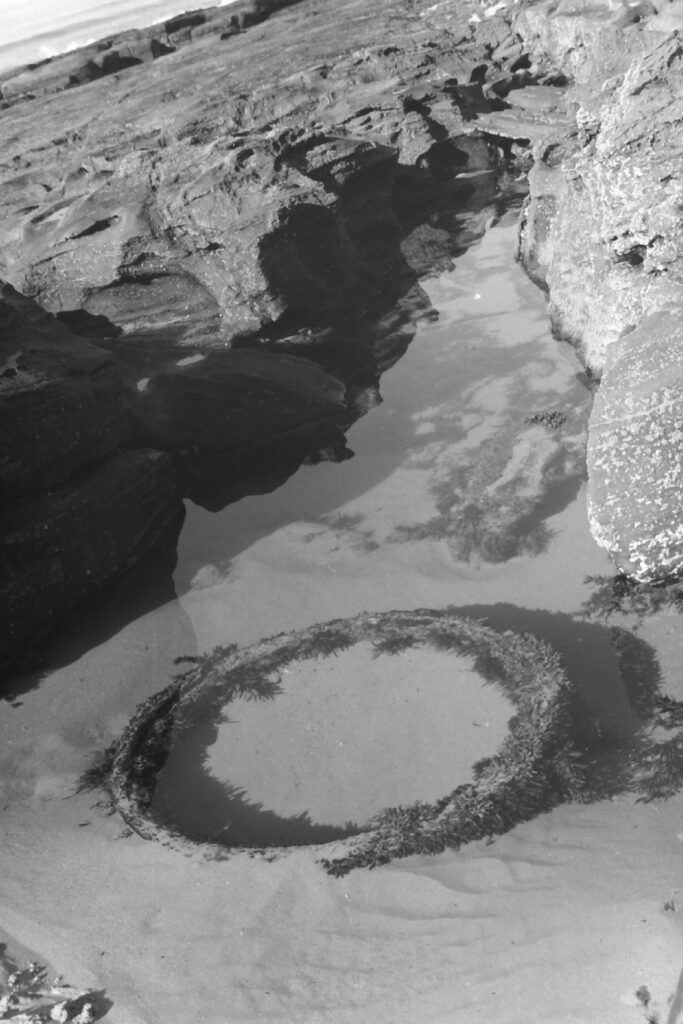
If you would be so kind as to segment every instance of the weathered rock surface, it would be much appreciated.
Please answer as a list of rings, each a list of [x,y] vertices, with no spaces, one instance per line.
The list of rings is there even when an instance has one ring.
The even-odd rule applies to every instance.
[[[417,285],[420,274],[442,268],[476,236],[464,213],[495,202],[499,176],[536,155],[519,251],[531,275],[547,289],[557,329],[577,343],[594,373],[601,373],[609,346],[646,317],[679,301],[680,261],[680,60],[676,5],[535,3],[489,10],[477,0],[460,4],[332,2],[259,0],[249,5],[197,12],[1,77],[0,269],[11,284],[107,353],[92,380],[58,382],[66,398],[50,455],[37,434],[33,462],[63,496],[82,485],[72,475],[107,457],[95,472],[140,453],[113,454],[119,443],[171,451],[187,482],[189,462],[265,446],[311,425],[349,422],[409,341],[411,321],[429,308]],[[96,377],[102,399],[99,426],[80,427]],[[15,496],[38,494],[39,484],[24,467],[15,470]],[[148,516],[145,528],[124,513],[129,539],[155,533]],[[109,563],[123,564],[139,550],[136,542],[119,546]],[[141,492],[155,523],[167,515]],[[47,521],[60,537],[58,502]],[[342,458],[338,432],[331,430],[330,450]],[[200,469],[190,476],[193,493],[203,489]],[[18,386],[8,363],[7,391]],[[100,530],[96,501],[91,529]]]
[[[520,237],[520,256],[532,278],[548,290],[550,313],[558,333],[576,343],[593,377],[602,377],[589,432],[590,520],[595,538],[613,554],[620,569],[641,579],[665,578],[683,570],[680,488],[676,485],[683,452],[679,396],[683,262],[683,45],[681,4],[584,5],[580,10],[562,1],[559,5],[538,4],[521,12],[514,24],[533,58],[575,78],[568,98],[575,122],[563,131],[551,130],[536,142],[529,197]]]
[[[637,329],[623,336],[609,348],[603,380],[597,394],[591,420],[589,458],[589,512],[594,538],[612,553],[620,569],[639,579],[654,579],[681,574],[683,568],[683,309],[653,313],[643,319]]]

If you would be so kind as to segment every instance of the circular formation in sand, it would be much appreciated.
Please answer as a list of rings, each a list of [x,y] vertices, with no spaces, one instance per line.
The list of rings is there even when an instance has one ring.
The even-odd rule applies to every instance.
[[[198,841],[216,841],[229,846],[282,846],[315,844],[357,833],[386,806],[434,799],[472,777],[472,764],[493,755],[504,740],[514,707],[500,687],[488,684],[475,668],[473,656],[421,646],[384,654],[376,641],[362,640],[332,657],[297,659],[276,671],[273,677],[279,691],[269,700],[229,694],[221,707],[206,692],[178,707],[167,761],[157,776],[150,812],[154,818]]]
[[[118,745],[111,777],[113,796],[126,821],[142,836],[180,845],[210,837],[213,856],[226,856],[234,849],[310,844],[319,846],[322,863],[331,873],[342,874],[356,866],[370,866],[413,853],[434,852],[503,831],[566,798],[579,783],[578,761],[571,740],[574,725],[568,683],[555,652],[534,637],[497,632],[480,623],[440,609],[365,614],[270,638],[248,648],[220,648],[191,662],[169,687],[141,706]],[[188,764],[206,765],[207,753],[216,786],[222,778],[237,782],[242,769],[264,828],[250,832],[255,816],[245,819],[244,831],[215,828],[190,818],[158,818],[159,790],[172,794]],[[388,733],[375,737],[376,720],[368,733],[368,711],[375,716],[392,701],[397,705],[388,717],[389,727],[403,730],[407,763],[396,767],[393,789],[379,777],[402,747],[387,751]],[[329,761],[328,783],[338,786],[329,799],[317,788],[317,768]],[[292,803],[290,778],[303,779],[309,766],[303,793],[304,815]],[[284,695],[291,703],[279,712],[285,762],[277,751],[278,715],[269,699]],[[291,834],[272,830],[272,820],[303,822],[306,828]],[[481,733],[480,711],[496,743],[467,740],[466,733]],[[364,824],[335,829],[329,813],[336,804],[342,821],[370,819]],[[432,690],[431,722],[418,719],[430,702],[417,693]],[[436,742],[415,742],[415,732],[425,727]],[[327,824],[320,827],[307,817],[310,807],[319,808],[313,817]],[[265,729],[262,755],[257,752],[259,728]],[[484,703],[473,716],[473,700],[485,694]],[[233,729],[236,719],[246,718],[243,731]],[[269,828],[265,830],[262,805],[266,802]],[[336,760],[330,756],[330,742],[337,742]],[[211,741],[206,743],[206,724],[212,722]],[[263,795],[251,792],[252,785],[264,786]],[[366,787],[364,775],[376,774]],[[367,671],[376,661],[382,670]],[[165,763],[172,765],[164,782]],[[315,720],[305,719],[307,706]],[[377,739],[378,751],[368,750]]]

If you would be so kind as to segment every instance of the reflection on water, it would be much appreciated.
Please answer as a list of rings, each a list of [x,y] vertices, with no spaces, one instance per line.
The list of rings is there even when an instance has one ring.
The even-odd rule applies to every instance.
[[[455,560],[469,563],[506,561],[519,554],[545,551],[551,538],[547,521],[575,499],[584,477],[585,424],[590,397],[579,381],[579,367],[569,347],[559,345],[550,335],[542,297],[511,260],[516,228],[512,222],[492,230],[458,262],[456,270],[422,283],[441,319],[420,329],[404,358],[382,377],[383,402],[350,428],[347,443],[356,456],[342,464],[305,465],[273,495],[248,497],[213,516],[191,505],[181,544],[177,582],[181,591],[204,585],[207,565],[213,566],[212,580],[229,573],[231,558],[265,538],[289,527],[290,543],[306,544],[321,557],[350,542],[365,555],[385,545],[421,540],[446,541]],[[530,421],[535,413],[560,412],[565,420],[557,430]]]

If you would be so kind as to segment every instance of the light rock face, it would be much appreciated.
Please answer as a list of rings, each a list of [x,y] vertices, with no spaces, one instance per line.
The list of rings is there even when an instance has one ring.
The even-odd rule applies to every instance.
[[[601,375],[608,348],[623,332],[637,326],[641,319],[676,299],[683,284],[683,242],[680,205],[683,185],[683,46],[677,34],[664,39],[641,33],[650,44],[649,51],[632,63],[619,85],[610,82],[591,109],[577,107],[577,122],[570,139],[548,138],[530,175],[531,195],[521,241],[522,258],[534,277],[542,280],[549,291],[551,314],[560,333],[576,343],[592,372]]]
[[[569,76],[576,83],[593,85],[597,80],[601,83],[624,70],[632,58],[638,56],[649,44],[640,31],[629,31],[630,27],[644,16],[654,14],[654,6],[648,1],[627,5],[619,0],[543,0],[526,6],[515,21],[515,29],[522,38],[531,57],[542,61],[551,59],[555,67]]]
[[[576,344],[592,375],[602,379],[590,424],[588,456],[591,528],[597,541],[611,552],[621,570],[643,580],[663,579],[683,571],[683,512],[679,475],[683,449],[681,410],[683,258],[683,14],[680,3],[610,8],[607,4],[585,4],[579,11],[560,1],[549,19],[547,3],[521,12],[515,25],[534,55],[573,75],[574,124],[566,131],[549,132],[537,145],[519,247],[520,257],[533,279],[548,291],[550,315],[558,333]]]
[[[640,326],[610,347],[601,386],[597,394],[590,423],[589,466],[589,515],[594,538],[613,555],[620,569],[638,579],[648,580],[677,575],[683,571],[683,310],[679,309],[651,314],[640,322]]]
[[[143,558],[179,520],[183,512],[176,494],[176,475],[170,458],[163,453],[146,450],[120,452],[87,473],[34,498],[23,501],[0,516],[4,552],[0,578],[0,604],[3,610],[3,627],[0,645],[0,665],[18,650],[41,635],[92,592]]]
[[[3,506],[27,495],[58,484],[85,467],[112,454],[120,442],[125,431],[124,388],[110,353],[89,344],[8,285],[0,282],[0,488]]]
[[[345,456],[334,422],[348,424],[359,411],[358,396],[375,392],[380,374],[405,350],[412,325],[428,306],[418,276],[440,270],[480,232],[462,219],[498,202],[497,177],[532,149],[531,193],[520,237],[520,255],[534,280],[547,289],[554,325],[577,344],[594,374],[613,379],[609,351],[623,352],[653,315],[680,305],[683,88],[678,4],[530,1],[492,11],[477,0],[435,5],[426,0],[344,0],[247,0],[233,7],[198,11],[0,77],[0,270],[13,286],[62,321],[47,316],[12,291],[5,315],[10,336],[23,316],[22,337],[2,355],[0,471],[7,486],[15,579],[6,592],[17,610],[13,644],[53,620],[57,607],[81,596],[135,558],[177,513],[176,470],[196,495],[203,492],[202,457],[217,467],[223,457],[323,423],[333,457]],[[611,519],[619,487],[628,506],[627,476],[607,478],[609,459],[595,447],[591,501],[595,534],[639,573],[635,550],[665,521]],[[139,507],[118,510],[122,529],[78,570],[64,510],[71,507],[87,548],[106,526],[94,481],[114,501],[113,472],[130,476],[128,492]],[[15,577],[22,558],[33,587],[48,564],[58,567],[30,625],[30,601]],[[50,528],[38,546],[30,529],[42,515]],[[662,413],[655,402],[646,413],[654,424]],[[216,480],[219,495],[236,481]]]

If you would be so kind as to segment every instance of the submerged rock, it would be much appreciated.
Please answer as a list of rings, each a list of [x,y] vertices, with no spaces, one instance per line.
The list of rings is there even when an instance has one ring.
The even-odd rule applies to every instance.
[[[508,630],[500,633],[476,620],[457,616],[452,609],[420,609],[369,614],[318,624],[300,632],[279,634],[242,649],[232,644],[184,660],[184,669],[169,685],[140,704],[116,746],[110,769],[109,788],[116,808],[140,837],[188,852],[201,852],[204,857],[225,859],[232,852],[278,854],[278,847],[254,849],[246,832],[233,848],[230,839],[205,842],[206,835],[189,836],[153,804],[157,775],[181,733],[183,716],[201,710],[204,728],[237,697],[270,699],[279,693],[280,672],[287,673],[294,663],[338,654],[360,643],[369,642],[376,651],[397,657],[414,647],[430,647],[439,652],[474,657],[474,672],[488,683],[500,687],[518,711],[508,722],[508,732],[497,752],[473,765],[472,781],[461,784],[432,804],[423,800],[385,809],[361,827],[334,828],[315,826],[304,812],[296,821],[305,827],[294,839],[317,844],[322,864],[332,875],[343,875],[357,867],[371,867],[417,853],[439,853],[477,839],[497,835],[579,793],[584,779],[584,767],[574,741],[582,723],[571,685],[554,650],[540,640]],[[358,833],[349,839],[330,843],[334,837]],[[239,802],[244,792],[234,791]]]

